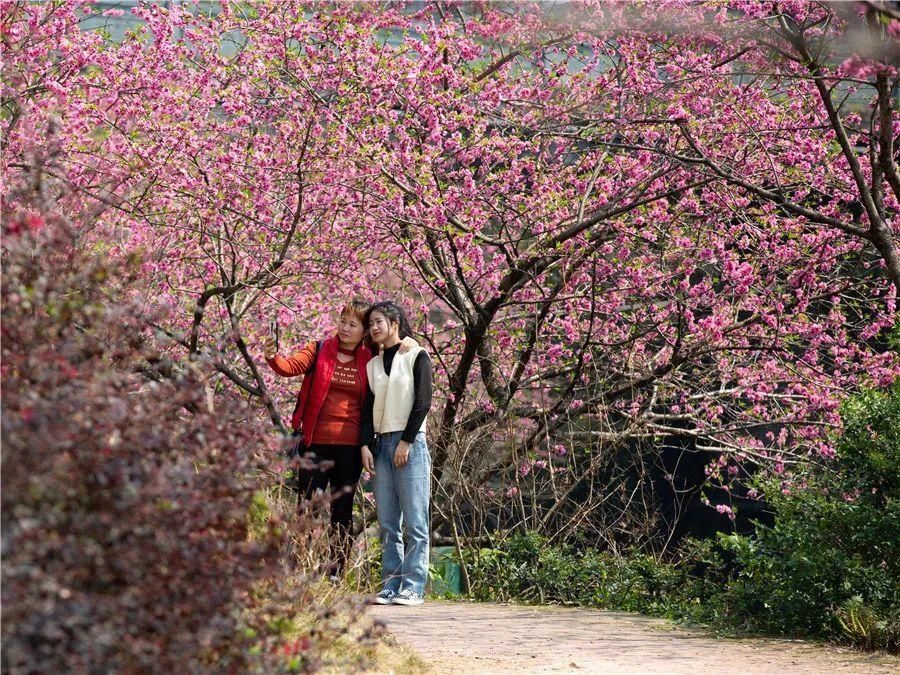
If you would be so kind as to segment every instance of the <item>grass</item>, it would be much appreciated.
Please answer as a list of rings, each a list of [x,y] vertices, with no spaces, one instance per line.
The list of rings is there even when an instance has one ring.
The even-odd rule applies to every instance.
[[[368,615],[365,597],[347,586],[336,587],[326,581],[317,581],[305,588],[307,601],[285,601],[273,597],[272,586],[258,588],[257,597],[261,602],[259,611],[254,618],[264,626],[259,632],[251,631],[255,643],[251,650],[255,655],[268,654],[267,663],[281,672],[360,673],[385,673],[404,675],[428,672],[428,667],[415,652],[401,645]],[[298,579],[297,585],[304,588],[309,582]]]
[[[291,552],[293,571],[286,583],[287,589],[276,589],[272,582],[261,584],[254,593],[259,601],[256,625],[262,620],[263,626],[252,649],[269,654],[277,661],[277,671],[410,675],[428,672],[428,666],[415,652],[401,645],[367,614],[366,598],[380,586],[377,562],[380,558],[380,548],[375,538],[363,537],[353,556],[354,561],[342,586],[335,586],[319,578],[319,563],[328,557],[327,520],[309,521],[307,527],[297,528]],[[278,485],[256,494],[248,516],[252,538],[265,531],[272,516],[276,515],[289,521],[296,508],[295,496]],[[298,570],[308,570],[310,577],[305,577]]]

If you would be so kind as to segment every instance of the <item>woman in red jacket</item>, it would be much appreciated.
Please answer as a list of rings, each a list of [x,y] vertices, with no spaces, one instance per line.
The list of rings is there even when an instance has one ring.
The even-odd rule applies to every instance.
[[[331,489],[331,519],[332,535],[337,544],[332,550],[331,574],[334,578],[343,574],[349,551],[353,504],[356,488],[361,474],[360,437],[361,411],[368,387],[366,365],[373,355],[370,341],[366,337],[365,317],[370,304],[359,300],[352,300],[341,309],[337,334],[318,343],[312,342],[288,357],[277,355],[274,338],[267,340],[264,346],[264,355],[269,366],[279,375],[285,377],[304,376],[291,422],[295,435],[301,435],[300,455],[306,458],[298,472],[300,494],[298,507],[303,508],[318,490]],[[415,340],[407,343],[417,347]]]

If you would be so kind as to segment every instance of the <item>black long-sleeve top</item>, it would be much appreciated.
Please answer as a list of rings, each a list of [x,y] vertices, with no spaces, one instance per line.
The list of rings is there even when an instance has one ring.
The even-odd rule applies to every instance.
[[[430,409],[433,389],[432,365],[427,352],[421,351],[417,356],[413,366],[414,402],[405,428],[401,436],[402,440],[413,443]],[[373,410],[375,398],[372,388],[368,386],[361,414],[361,445],[366,445],[374,450],[374,433]],[[384,372],[389,376],[391,371],[393,360],[399,349],[399,344],[384,350],[383,355]]]

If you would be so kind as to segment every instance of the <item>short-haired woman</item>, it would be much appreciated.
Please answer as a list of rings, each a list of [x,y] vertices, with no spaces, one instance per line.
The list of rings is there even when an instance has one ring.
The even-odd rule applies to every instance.
[[[426,441],[425,429],[432,396],[432,366],[428,354],[418,346],[403,353],[399,352],[401,340],[411,335],[407,316],[397,304],[388,301],[373,304],[365,319],[372,340],[381,346],[381,352],[367,364],[368,390],[362,410],[362,463],[374,476],[374,490],[383,551],[383,588],[372,601],[377,604],[418,605],[423,604],[429,564],[431,459]]]
[[[303,438],[299,453],[306,458],[298,472],[299,496],[298,507],[303,508],[318,490],[331,489],[331,526],[334,543],[330,572],[334,578],[342,574],[348,557],[354,496],[362,468],[360,457],[360,430],[361,412],[367,388],[367,365],[373,354],[366,340],[365,318],[370,303],[353,299],[341,309],[337,333],[319,343],[311,342],[290,356],[284,357],[277,354],[274,339],[267,340],[264,346],[264,355],[269,366],[280,376],[289,377],[305,375],[291,420],[293,430]]]

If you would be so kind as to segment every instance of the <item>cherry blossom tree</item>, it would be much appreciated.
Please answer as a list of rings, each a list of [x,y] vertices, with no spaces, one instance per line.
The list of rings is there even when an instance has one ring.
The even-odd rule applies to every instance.
[[[379,225],[398,242],[417,271],[409,293],[421,293],[423,280],[444,314],[432,336],[447,385],[437,436],[436,473],[451,465],[483,477],[505,467],[546,463],[553,447],[595,447],[590,460],[569,465],[578,476],[557,497],[590,480],[625,442],[671,434],[696,437],[698,447],[721,454],[710,471],[724,479],[742,473],[741,462],[764,463],[778,471],[807,453],[829,455],[822,431],[838,423],[835,412],[842,393],[861,380],[884,384],[896,377],[896,360],[867,343],[893,322],[895,290],[883,276],[864,272],[886,248],[876,243],[878,223],[866,231],[836,225],[843,192],[829,189],[831,202],[814,218],[774,194],[766,181],[791,176],[797,201],[817,185],[828,189],[838,172],[852,186],[851,171],[832,167],[832,157],[847,157],[820,123],[795,124],[802,109],[810,120],[827,112],[821,97],[783,95],[769,76],[744,81],[734,71],[714,72],[755,50],[763,61],[767,43],[750,41],[758,32],[755,15],[679,6],[672,33],[644,28],[655,23],[630,7],[602,7],[577,24],[563,16],[542,21],[533,7],[516,16],[489,6],[476,18],[438,9],[403,46],[415,54],[404,81],[386,73],[378,88],[391,96],[370,164],[384,179]],[[706,146],[731,159],[765,188],[720,175],[700,154]],[[896,213],[896,198],[883,198],[885,223]],[[729,32],[751,35],[723,52]],[[777,141],[761,142],[758,128],[767,124]],[[454,473],[445,483],[450,492],[467,483]],[[557,506],[539,514],[542,526]]]
[[[176,310],[156,334],[170,337],[168,349],[210,360],[228,385],[261,402],[275,427],[289,392],[260,367],[257,340],[266,317],[277,313],[291,340],[309,339],[329,327],[328,309],[350,294],[401,296],[412,312],[436,363],[438,395],[430,428],[441,504],[459,505],[500,484],[530,527],[574,527],[609,503],[610,471],[635,444],[652,446],[677,435],[714,456],[709,476],[725,483],[761,467],[781,473],[801,456],[831,454],[825,431],[839,423],[836,408],[847,391],[896,378],[897,358],[879,345],[895,320],[897,207],[894,143],[896,68],[881,52],[834,58],[857,23],[887,46],[897,43],[895,19],[876,6],[861,18],[815,2],[516,5],[465,3],[319,5],[293,1],[202,7],[145,5],[133,10],[144,22],[116,45],[78,27],[90,3],[4,5],[4,171],[59,192],[63,209],[98,213],[82,245],[144,254],[144,301]],[[596,498],[572,520],[565,504],[585,484]],[[854,116],[841,101],[857,102],[870,90],[875,113]]]
[[[660,101],[668,103],[669,129],[655,149],[706,176],[733,187],[750,198],[776,205],[779,213],[819,229],[834,229],[846,239],[855,239],[878,258],[895,287],[900,287],[900,262],[896,224],[900,182],[894,147],[896,135],[900,33],[900,17],[883,3],[780,2],[776,3],[734,3],[738,13],[720,13],[711,21],[715,31],[701,29],[710,23],[709,16],[667,15],[680,30],[709,43],[699,46],[701,61],[675,57],[666,65],[666,91],[659,92]],[[637,133],[625,147],[640,147],[643,141]],[[788,101],[772,96],[772,92],[786,92]],[[647,120],[631,119],[625,124],[644,125]]]
[[[304,322],[305,333],[328,326],[327,310],[345,293],[371,293],[358,251],[366,241],[342,236],[353,225],[353,196],[341,185],[346,167],[340,128],[323,124],[319,98],[291,85],[290,69],[318,72],[317,93],[339,89],[343,66],[337,57],[331,63],[311,46],[316,30],[338,20],[335,15],[308,22],[297,6],[268,4],[249,14],[226,3],[215,17],[187,13],[178,5],[134,8],[144,23],[118,44],[106,44],[99,35],[78,28],[85,17],[95,18],[90,2],[6,5],[5,44],[17,58],[7,63],[7,170],[28,173],[65,197],[65,208],[75,211],[97,204],[103,215],[89,238],[116,255],[141,250],[145,257],[145,302],[180,309],[174,324],[156,327],[189,353],[207,359],[238,389],[265,402],[272,422],[281,427],[281,416],[268,391],[271,384],[244,336],[268,324],[263,315],[275,315],[288,327],[296,313]],[[358,28],[345,23],[347,38]]]

